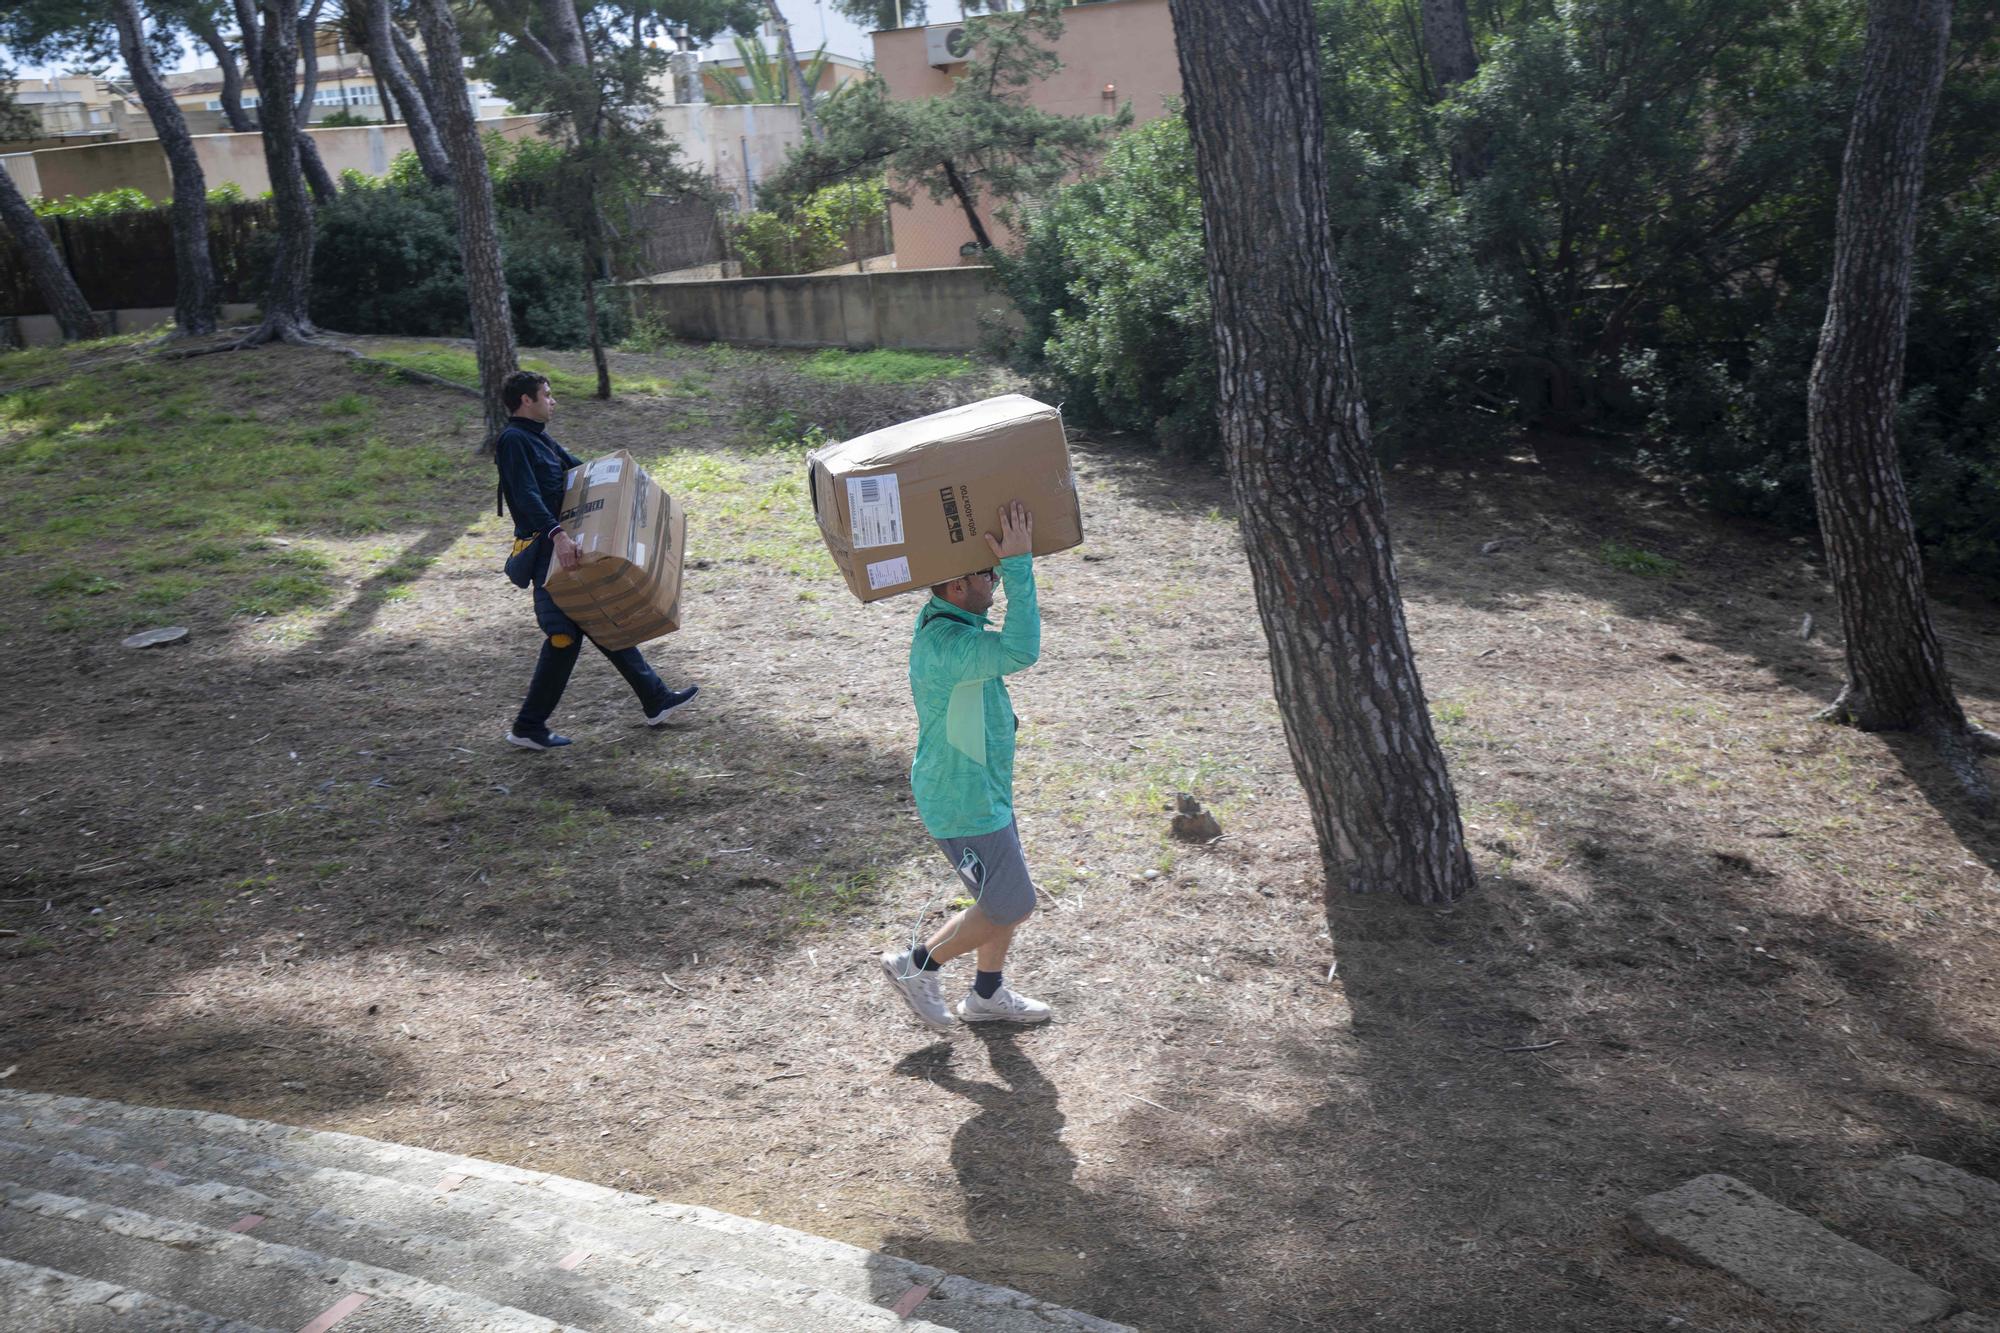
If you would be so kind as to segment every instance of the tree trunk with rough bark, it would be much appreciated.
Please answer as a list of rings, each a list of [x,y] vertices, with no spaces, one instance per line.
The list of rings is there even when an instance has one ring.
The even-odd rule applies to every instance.
[[[1318,64],[1311,0],[1170,0],[1203,205],[1213,324],[1219,359],[1219,415],[1260,615],[1270,647],[1275,690],[1294,763],[1312,811],[1329,893],[1394,893],[1419,904],[1449,904],[1475,886],[1453,787],[1432,728],[1405,623],[1385,511],[1331,240]]]
[[[190,10],[189,23],[191,29],[209,49],[216,60],[220,72],[221,86],[219,96],[226,121],[234,132],[252,132],[255,128],[242,105],[243,84],[236,53],[223,38],[213,17],[204,7],[197,5]]]
[[[316,97],[319,71],[316,47],[318,17],[324,0],[316,0],[307,14],[299,17],[297,24],[298,49],[304,53],[301,63],[302,87],[295,106],[300,168],[317,204],[324,205],[337,199],[338,186],[322,159],[316,142],[308,132]]]
[[[992,241],[979,215],[976,201],[955,165],[950,159],[943,159],[941,165],[948,183],[967,220],[975,242],[983,251],[992,249]]]
[[[465,83],[459,79],[447,87],[441,85],[435,108],[444,147],[450,156],[462,253],[489,440],[504,428],[508,417],[500,396],[502,382],[516,367],[516,351],[504,273],[501,240],[484,150]],[[416,0],[415,8],[425,44],[440,69],[459,69],[462,50],[455,21],[445,0]]]
[[[781,60],[798,82],[800,90],[799,99],[804,127],[809,137],[815,142],[823,140],[824,134],[818,122],[815,110],[814,91],[809,85],[795,49],[789,24],[780,10],[776,0],[767,0],[768,12],[778,34]]]
[[[276,215],[277,247],[261,326],[244,343],[309,341],[318,333],[308,314],[313,244],[313,208],[299,163],[301,139],[293,96],[293,72],[297,61],[298,15],[290,0],[257,0],[262,20],[256,45],[262,140]]]
[[[219,299],[210,252],[205,178],[182,113],[155,70],[137,0],[114,0],[113,11],[122,56],[167,159],[172,183],[171,225],[176,263],[175,319],[179,336],[212,334],[217,326]]]
[[[19,190],[10,173],[0,167],[0,218],[23,252],[28,269],[67,342],[101,336],[98,321],[39,217]]]
[[[572,0],[541,0],[540,8],[546,30],[545,54],[565,69],[583,72],[577,90],[582,94],[573,116],[574,132],[585,142],[595,142],[600,136],[603,110],[591,64],[589,45]],[[596,398],[608,400],[613,394],[598,316],[595,286],[605,267],[605,244],[595,181],[584,177],[584,197],[578,202],[584,255],[583,276],[588,338],[597,374]]]
[[[430,106],[397,51],[389,0],[370,0],[367,10],[368,53],[378,78],[388,83],[411,134],[414,149],[426,178],[436,185],[447,186],[452,182],[450,161],[442,143]]]
[[[1898,456],[1894,419],[1902,391],[1915,240],[1928,136],[1943,80],[1950,18],[1949,0],[1873,0],[1866,38],[1858,101],[1843,158],[1831,286],[1821,340],[1809,381],[1808,429],[1819,524],[1844,628],[1847,682],[1826,716],[1869,730],[1912,730],[1933,742],[1975,803],[1990,806],[1991,796],[1976,755],[1998,743],[1970,726],[1956,698],[1928,609],[1919,549]]]
[[[1421,0],[1421,24],[1426,52],[1433,77],[1441,94],[1468,80],[1477,72],[1477,60],[1472,40],[1466,0]]]

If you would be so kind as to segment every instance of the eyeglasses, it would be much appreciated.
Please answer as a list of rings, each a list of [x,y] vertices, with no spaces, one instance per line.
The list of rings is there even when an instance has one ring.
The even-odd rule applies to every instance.
[[[977,577],[984,577],[989,583],[996,582],[998,577],[997,570],[992,569],[973,571],[964,577],[968,578]]]

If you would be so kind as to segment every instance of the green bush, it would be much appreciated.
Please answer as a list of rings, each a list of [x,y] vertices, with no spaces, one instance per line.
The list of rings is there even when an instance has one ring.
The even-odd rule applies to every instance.
[[[36,199],[34,209],[39,216],[83,217],[98,217],[164,207],[164,203],[155,201],[138,188],[126,187],[86,196],[66,196],[60,199]]]
[[[816,191],[798,208],[783,212],[761,210],[745,215],[731,227],[730,242],[746,276],[811,272],[854,260],[857,248],[869,239],[868,229],[881,227],[886,213],[885,185],[878,179],[832,185]]]
[[[337,199],[317,211],[312,308],[317,322],[345,332],[425,336],[467,336],[469,315],[451,193],[422,184],[361,187],[350,180]],[[559,228],[546,220],[509,210],[502,213],[504,267],[516,339],[524,346],[575,347],[587,342],[579,253]],[[600,314],[607,341],[622,337],[628,317],[626,303],[607,292],[601,297]]]

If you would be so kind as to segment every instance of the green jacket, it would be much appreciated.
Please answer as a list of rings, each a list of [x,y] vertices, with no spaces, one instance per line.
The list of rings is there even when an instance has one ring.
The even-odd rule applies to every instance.
[[[929,834],[940,839],[981,836],[1007,827],[1013,821],[1012,784],[1017,721],[1002,677],[1034,665],[1040,653],[1040,623],[1030,555],[1000,560],[999,570],[1008,605],[1002,630],[990,630],[986,616],[969,613],[933,595],[918,616],[910,653],[910,684],[919,722],[919,737],[910,776],[916,807]]]

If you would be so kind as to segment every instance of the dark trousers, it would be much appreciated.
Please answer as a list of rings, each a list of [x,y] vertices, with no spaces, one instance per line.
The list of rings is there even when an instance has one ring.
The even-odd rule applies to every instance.
[[[514,729],[518,735],[542,731],[560,701],[579,656],[584,635],[555,605],[538,582],[534,589],[537,617],[546,635],[526,697],[517,716]],[[636,647],[615,650],[598,648],[630,686],[649,716],[665,704],[667,688]],[[555,638],[565,639],[565,646],[556,647]]]

